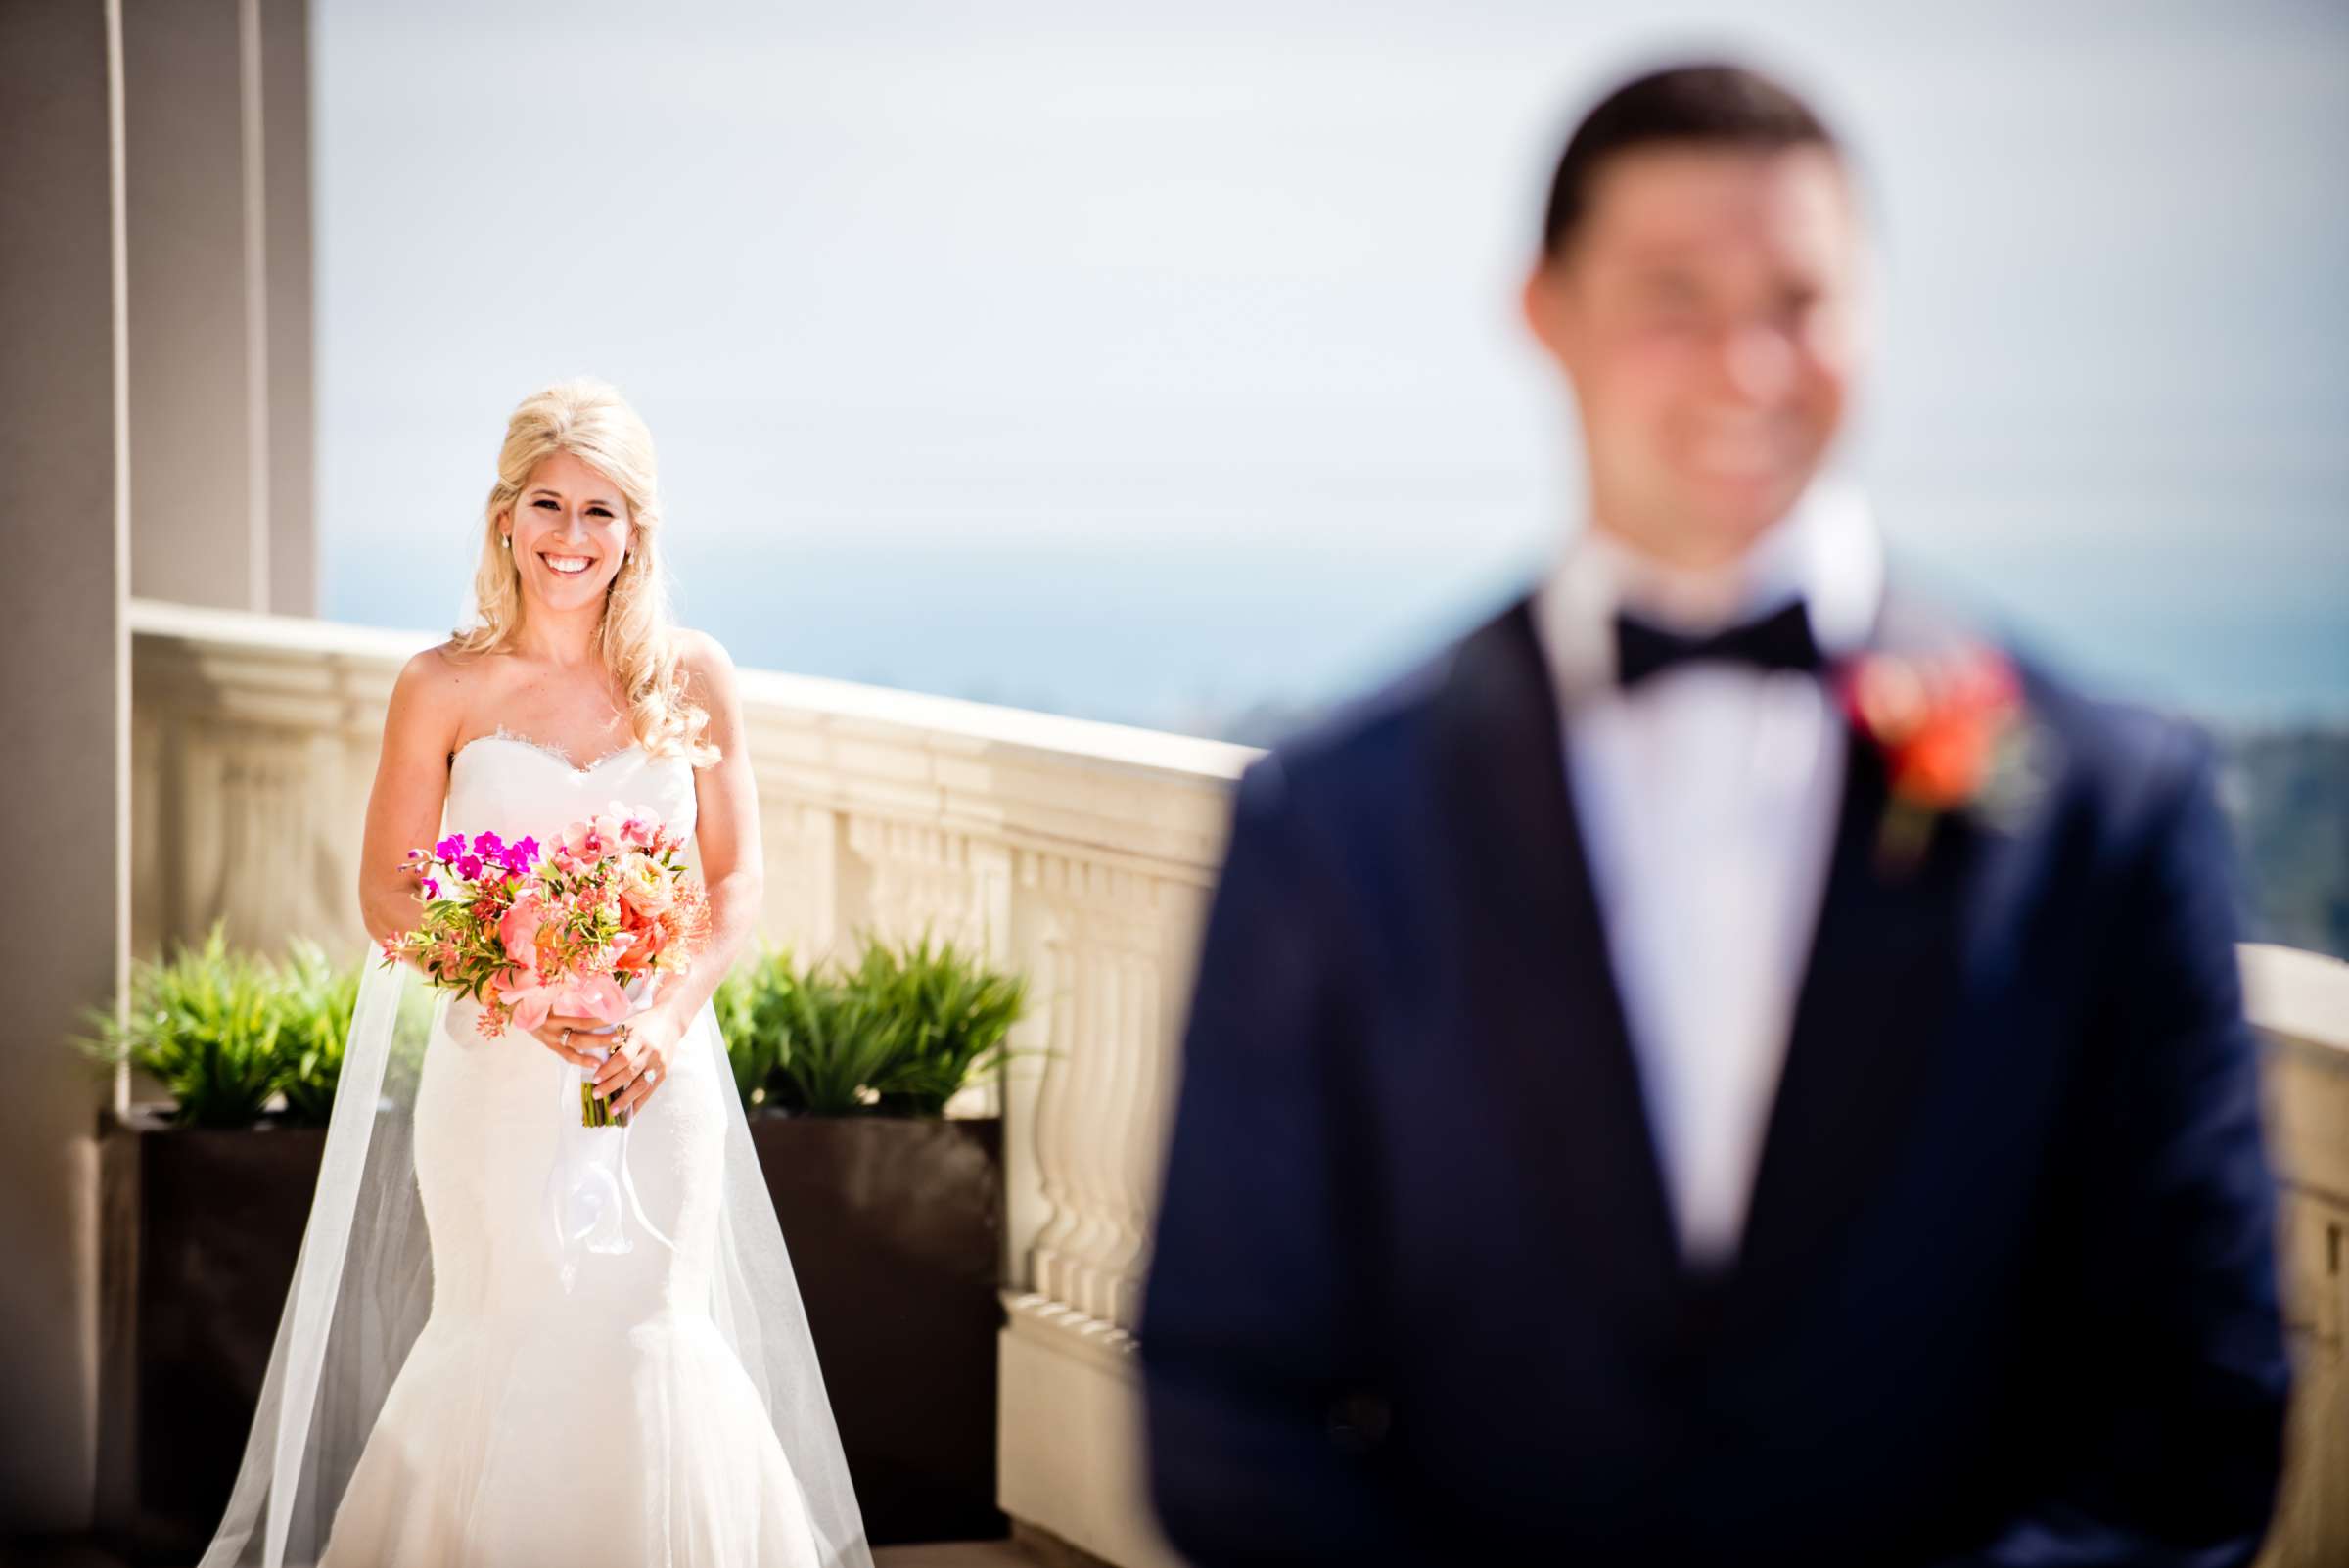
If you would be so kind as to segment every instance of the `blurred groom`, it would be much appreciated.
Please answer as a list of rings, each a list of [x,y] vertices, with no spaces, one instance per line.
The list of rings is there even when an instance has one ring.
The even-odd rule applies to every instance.
[[[2286,1386],[2251,1038],[2239,1012],[2230,863],[2205,741],[2180,723],[2089,699],[1888,577],[1865,498],[1825,469],[1864,360],[1865,229],[1844,153],[1801,100],[1752,70],[1707,64],[1632,80],[1587,115],[1558,163],[1524,314],[1576,396],[1588,483],[1585,524],[1536,589],[1416,671],[1248,769],[1202,949],[1141,1332],[1153,1498],[1174,1546],[1196,1564],[2243,1564],[2271,1512]]]

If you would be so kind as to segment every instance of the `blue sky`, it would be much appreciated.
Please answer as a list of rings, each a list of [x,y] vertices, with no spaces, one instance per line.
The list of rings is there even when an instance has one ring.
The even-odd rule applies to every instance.
[[[316,0],[313,39],[323,607],[336,618],[424,627],[453,620],[503,415],[533,385],[584,370],[621,383],[657,432],[685,612],[755,663],[1181,727],[1262,701],[1308,701],[1374,677],[1480,611],[1543,558],[1574,517],[1569,411],[1513,322],[1511,299],[1556,145],[1581,106],[1622,72],[1684,41],[1773,65],[1821,102],[1865,161],[1888,262],[1883,355],[1848,458],[1869,481],[1896,551],[1920,574],[1992,604],[2085,672],[2162,701],[2240,717],[2349,712],[2349,12],[2324,4],[1690,8],[1529,4],[858,5],[536,7]]]

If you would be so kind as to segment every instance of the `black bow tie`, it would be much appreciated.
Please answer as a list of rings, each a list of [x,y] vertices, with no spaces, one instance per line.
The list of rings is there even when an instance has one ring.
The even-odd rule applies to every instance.
[[[1684,636],[1620,612],[1615,619],[1618,680],[1626,691],[1663,670],[1687,662],[1710,661],[1743,664],[1767,669],[1816,670],[1822,664],[1804,603],[1799,599],[1767,616],[1701,637]]]

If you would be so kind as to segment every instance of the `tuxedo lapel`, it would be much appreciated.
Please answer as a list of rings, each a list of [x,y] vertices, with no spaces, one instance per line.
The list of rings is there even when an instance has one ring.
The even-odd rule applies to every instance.
[[[1463,641],[1452,663],[1442,702],[1441,759],[1458,856],[1461,961],[1473,1047],[1497,1078],[1497,1095],[1527,1149],[1538,1150],[1550,1177],[1543,1187],[1561,1240],[1590,1249],[1584,1276],[1591,1290],[1645,1309],[1670,1292],[1678,1273],[1678,1246],[1585,846],[1566,778],[1559,702],[1524,600]]]
[[[1833,1246],[1833,1239],[1870,1190],[1909,1127],[1936,1038],[1957,1000],[1968,903],[1979,888],[1985,834],[1959,810],[1937,821],[1924,855],[1912,864],[1886,866],[1878,841],[1891,794],[1888,763],[1870,737],[1849,729],[1843,791],[1813,944],[1799,991],[1780,1084],[1771,1113],[1735,1273],[1741,1312],[1799,1283]],[[1911,601],[1888,599],[1871,647],[1911,647],[1942,625]]]
[[[1566,766],[1560,704],[1525,600],[1461,643],[1442,696],[1439,765],[1452,809],[1446,836],[1457,848],[1455,906],[1473,1044],[1497,1079],[1501,1113],[1554,1179],[1544,1194],[1561,1237],[1588,1249],[1586,1277],[1692,1357],[1722,1331],[1758,1323],[1771,1305],[1793,1300],[1878,1178],[1911,1126],[1936,1037],[1958,995],[1964,939],[2002,879],[1984,872],[2016,866],[2018,853],[1957,812],[1940,822],[1919,861],[1887,868],[1878,853],[1890,780],[1883,756],[1865,734],[1847,734],[1842,788],[1820,901],[1737,1259],[1726,1277],[1685,1268]],[[1913,603],[1888,598],[1872,646],[1912,647],[1946,626]]]

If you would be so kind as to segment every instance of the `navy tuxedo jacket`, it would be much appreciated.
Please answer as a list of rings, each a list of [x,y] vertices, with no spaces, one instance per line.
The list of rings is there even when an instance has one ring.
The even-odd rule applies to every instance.
[[[1202,1568],[1248,1563],[2227,1564],[2250,1560],[2272,1508],[2286,1385],[2253,1040],[2240,1013],[2231,858],[2205,743],[2188,726],[2086,699],[2024,668],[2045,785],[2016,819],[1943,818],[1920,860],[1897,875],[1875,853],[1888,778],[1878,749],[1855,734],[1824,897],[1738,1260],[1715,1274],[1682,1266],[1566,779],[1557,699],[1523,600],[1407,678],[1249,767],[1203,942],[1141,1327],[1151,1496],[1174,1545]]]

